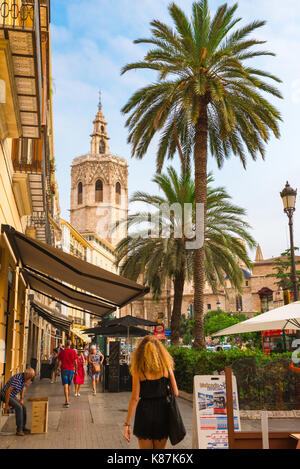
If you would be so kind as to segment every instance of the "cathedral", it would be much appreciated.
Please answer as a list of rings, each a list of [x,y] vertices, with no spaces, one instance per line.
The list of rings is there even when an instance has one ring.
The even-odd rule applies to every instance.
[[[71,168],[71,189],[70,224],[84,239],[96,248],[101,258],[110,252],[110,264],[97,262],[99,266],[113,271],[114,249],[120,240],[127,235],[126,224],[121,224],[122,220],[127,220],[128,214],[128,166],[126,160],[111,153],[108,142],[107,126],[100,101],[94,122],[91,136],[91,146],[90,153],[74,158]],[[222,287],[215,295],[207,284],[204,293],[204,312],[220,309],[229,312],[240,312],[251,318],[256,312],[262,312],[284,305],[283,292],[276,284],[276,279],[267,275],[273,273],[275,258],[263,259],[262,248],[258,245],[252,271],[248,271],[244,265],[240,264],[244,279],[242,294],[238,296],[227,281],[227,295]],[[121,315],[129,314],[151,320],[163,322],[165,326],[169,328],[174,295],[173,284],[170,279],[166,284],[159,301],[153,301],[151,293],[121,310]],[[193,285],[186,283],[184,291],[182,309],[182,314],[188,316],[193,314]],[[300,256],[296,256],[296,263],[300,267]],[[105,248],[107,251],[100,251],[100,247]]]
[[[126,160],[111,153],[108,142],[109,138],[107,134],[107,123],[102,112],[101,103],[99,103],[97,114],[93,123],[94,127],[91,136],[91,152],[73,159],[71,169],[71,190],[70,221],[72,226],[85,237],[94,242],[98,239],[105,240],[114,247],[126,234],[125,224],[119,223],[123,220],[127,220],[128,212],[128,166]]]

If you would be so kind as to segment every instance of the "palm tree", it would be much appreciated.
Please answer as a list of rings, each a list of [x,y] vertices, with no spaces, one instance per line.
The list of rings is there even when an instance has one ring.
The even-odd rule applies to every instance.
[[[179,141],[184,155],[193,155],[195,177],[196,203],[204,205],[204,234],[206,230],[207,189],[206,191],[208,147],[220,169],[226,158],[233,154],[239,158],[246,169],[247,153],[255,160],[258,154],[265,158],[265,146],[272,134],[279,139],[279,123],[281,116],[277,109],[266,99],[265,94],[281,98],[281,94],[271,83],[281,81],[266,71],[246,65],[246,60],[260,56],[275,55],[271,52],[255,48],[265,42],[248,37],[251,33],[264,25],[265,21],[255,21],[239,29],[235,27],[241,19],[235,17],[237,4],[230,7],[225,4],[218,8],[214,17],[210,15],[207,0],[193,2],[191,19],[174,3],[169,4],[169,12],[175,25],[174,29],[156,19],[151,22],[152,36],[148,39],[138,39],[134,43],[144,43],[153,46],[141,61],[127,65],[122,69],[122,74],[133,69],[145,69],[158,71],[159,76],[157,81],[135,92],[121,111],[129,116],[125,124],[130,128],[128,140],[132,145],[132,156],[143,158],[154,135],[159,131],[160,137],[157,154],[157,168],[160,172],[166,156],[171,159],[176,152],[182,157],[178,145]],[[204,348],[203,311],[203,302],[205,245],[195,251],[194,262],[195,347]]]
[[[135,192],[130,202],[143,202],[150,210],[136,213],[128,217],[128,230],[138,227],[138,231],[130,234],[119,243],[116,249],[117,264],[120,268],[120,274],[136,281],[140,275],[144,274],[144,280],[151,288],[155,299],[159,298],[168,277],[173,280],[174,298],[171,320],[171,339],[172,345],[178,343],[180,335],[180,324],[183,294],[185,282],[193,280],[193,251],[185,247],[186,236],[182,232],[183,222],[183,210],[186,204],[195,205],[195,185],[189,173],[185,172],[179,177],[173,168],[168,168],[167,175],[156,175],[154,179],[163,196],[152,195],[142,192]],[[205,250],[205,267],[206,279],[215,294],[221,285],[226,290],[226,274],[234,289],[241,293],[243,276],[237,261],[242,259],[247,266],[251,268],[251,263],[247,255],[246,249],[236,237],[243,238],[250,247],[255,247],[255,242],[248,232],[249,225],[242,218],[245,214],[244,210],[230,203],[230,197],[222,187],[214,188],[210,186],[214,178],[209,173],[207,191],[207,224]],[[170,214],[160,209],[167,206],[172,209],[181,208],[178,212]],[[158,219],[160,224],[159,231],[157,227]],[[149,230],[153,232],[149,237]]]

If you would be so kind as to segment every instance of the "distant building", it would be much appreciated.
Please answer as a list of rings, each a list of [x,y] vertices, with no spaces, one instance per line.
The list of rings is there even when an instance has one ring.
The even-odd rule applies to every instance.
[[[91,152],[74,159],[71,168],[71,190],[70,223],[77,231],[96,245],[103,240],[114,246],[123,238],[126,232],[125,225],[117,226],[120,221],[127,220],[128,214],[128,166],[126,160],[110,153],[108,142],[109,138],[106,129],[106,124],[100,104],[93,124],[95,129],[91,135]],[[115,230],[111,231],[112,225],[116,226]]]
[[[74,159],[71,168],[71,196],[70,223],[60,218],[57,239],[57,246],[62,250],[104,269],[117,274],[118,270],[115,264],[114,248],[126,232],[126,226],[118,229],[118,222],[128,217],[128,166],[126,160],[110,153],[108,142],[109,138],[106,129],[107,123],[104,118],[100,102],[94,122],[91,144],[91,152]],[[92,327],[101,319],[67,306],[62,306],[60,311],[74,321],[74,325]],[[111,226],[116,223],[116,229],[111,232]]]

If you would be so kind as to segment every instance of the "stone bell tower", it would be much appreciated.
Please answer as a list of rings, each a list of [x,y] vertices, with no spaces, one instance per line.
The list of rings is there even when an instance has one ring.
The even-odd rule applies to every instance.
[[[122,220],[127,220],[128,214],[128,166],[126,160],[110,153],[108,142],[107,125],[102,110],[101,100],[98,106],[98,111],[93,122],[94,126],[91,143],[91,152],[74,159],[71,166],[71,195],[70,222],[73,227],[86,238],[95,235],[108,242],[114,247],[127,235],[126,225],[118,223]]]

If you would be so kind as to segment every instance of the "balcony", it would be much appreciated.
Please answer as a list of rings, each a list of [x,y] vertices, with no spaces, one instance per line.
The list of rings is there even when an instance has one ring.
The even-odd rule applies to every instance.
[[[20,139],[13,139],[12,146],[12,160],[14,172],[13,178],[16,182],[16,187],[15,196],[23,195],[23,203],[18,203],[19,212],[23,215],[28,215],[27,220],[27,228],[32,236],[44,242],[51,242],[51,236],[48,216],[47,216],[49,205],[46,199],[47,187],[46,179],[44,175],[43,166],[43,157],[44,149],[43,138],[39,139],[33,139],[24,138]],[[24,210],[23,206],[29,207],[25,195],[29,190],[29,197],[31,210]],[[25,185],[25,181],[28,191],[24,191]],[[22,190],[19,190],[22,182]]]
[[[11,134],[9,127],[6,136],[13,137],[41,138],[42,74],[41,32],[48,29],[47,13],[49,5],[47,1],[37,0],[0,0],[0,53],[4,52],[0,58],[0,79],[5,81],[8,92],[8,104],[14,107],[14,120]],[[11,114],[7,109],[6,117],[9,123]],[[41,16],[43,23],[41,28]]]

